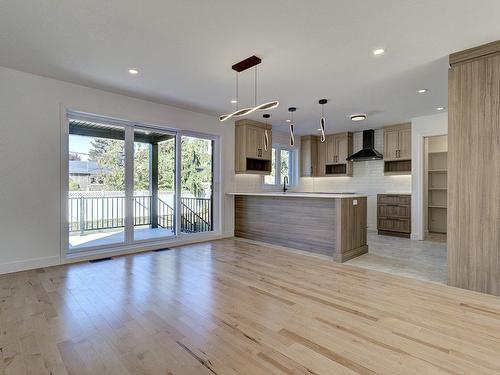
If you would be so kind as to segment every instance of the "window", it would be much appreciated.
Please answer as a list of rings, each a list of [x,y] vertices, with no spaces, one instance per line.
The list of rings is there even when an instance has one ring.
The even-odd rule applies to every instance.
[[[288,177],[289,184],[292,185],[295,183],[295,173],[294,169],[295,157],[295,151],[285,146],[279,145],[274,145],[272,149],[272,167],[271,174],[265,177],[265,185],[281,185],[283,182],[284,176]]]

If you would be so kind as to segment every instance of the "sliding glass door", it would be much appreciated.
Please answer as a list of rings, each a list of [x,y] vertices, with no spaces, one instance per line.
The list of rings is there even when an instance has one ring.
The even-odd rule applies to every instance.
[[[180,231],[184,233],[191,233],[204,232],[213,230],[213,141],[209,139],[189,136],[181,136],[181,195],[180,199],[181,219]]]
[[[72,114],[69,118],[67,191],[68,252],[113,248],[150,241],[161,241],[175,236],[214,231],[214,153],[215,141],[209,137],[185,135],[149,126]]]
[[[71,119],[69,123],[68,156],[68,208],[69,234],[69,250],[76,250],[87,247],[93,247],[105,245],[117,245],[125,243],[125,213],[125,128],[117,125]]]
[[[138,241],[171,236],[175,234],[175,155],[176,137],[175,133],[162,131],[139,127],[134,127],[134,134],[134,227],[134,240]]]

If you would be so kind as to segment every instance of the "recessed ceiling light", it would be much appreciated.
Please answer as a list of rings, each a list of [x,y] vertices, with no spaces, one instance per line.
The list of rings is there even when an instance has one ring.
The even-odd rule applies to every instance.
[[[385,50],[381,48],[377,49],[376,48],[373,52],[373,56],[374,55],[376,56],[381,55],[385,53]]]
[[[437,107],[436,110],[438,111],[442,111],[446,108],[442,107]]]
[[[350,116],[350,119],[353,121],[362,121],[366,119],[367,117],[367,115],[365,114],[354,114]]]
[[[292,121],[290,119],[286,119],[286,122],[289,123]]]
[[[140,72],[136,69],[132,68],[128,70],[129,74],[134,75],[136,75]]]
[[[420,89],[416,92],[421,94],[424,93],[425,93],[429,90],[427,89]]]
[[[232,100],[231,101],[232,104],[236,104],[238,101],[234,99]]]

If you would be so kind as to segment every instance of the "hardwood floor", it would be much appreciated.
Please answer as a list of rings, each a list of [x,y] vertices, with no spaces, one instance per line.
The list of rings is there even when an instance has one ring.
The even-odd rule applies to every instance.
[[[145,253],[98,263],[83,263],[0,276],[0,374],[303,374],[499,374],[500,368],[500,298],[445,286],[386,274],[232,239],[228,239],[160,252]]]

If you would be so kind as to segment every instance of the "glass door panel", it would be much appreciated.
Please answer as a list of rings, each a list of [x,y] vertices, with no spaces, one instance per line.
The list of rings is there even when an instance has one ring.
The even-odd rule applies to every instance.
[[[134,241],[140,241],[171,236],[175,234],[175,134],[145,127],[134,127],[134,178],[133,211]]]
[[[214,142],[208,139],[186,136],[181,136],[181,173],[180,177],[181,181],[180,214],[180,230],[184,233],[193,233],[211,231],[213,230],[213,154]]]
[[[68,206],[69,240],[69,253],[83,249],[124,243],[125,209],[125,131],[123,127],[109,124],[78,120],[69,118],[68,160],[69,184]]]

